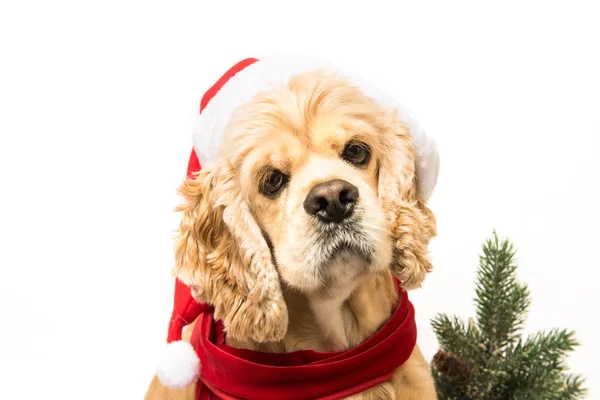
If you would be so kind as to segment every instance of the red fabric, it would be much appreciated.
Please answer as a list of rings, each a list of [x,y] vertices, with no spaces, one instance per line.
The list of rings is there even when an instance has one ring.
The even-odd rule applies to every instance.
[[[258,59],[254,58],[247,58],[242,60],[231,67],[212,87],[207,90],[201,100],[200,107],[200,113],[204,109],[209,102],[224,85],[226,82],[236,74],[248,66],[258,61]]]
[[[281,399],[298,400],[329,400],[340,399],[363,391],[391,378],[393,372],[409,358],[416,344],[417,333],[413,307],[406,292],[397,281],[400,303],[387,323],[370,338],[360,345],[347,351],[325,353],[308,350],[282,354],[265,353],[233,348],[225,344],[225,338],[220,321],[214,321],[211,309],[202,312],[192,334],[191,341],[201,361],[202,369],[198,384],[197,400],[231,400],[236,399],[259,400]]]
[[[192,297],[190,288],[178,279],[176,279],[175,282],[174,301],[174,305],[167,337],[167,343],[181,339],[183,327],[193,322],[200,313],[209,309],[208,305],[196,302],[194,298]]]

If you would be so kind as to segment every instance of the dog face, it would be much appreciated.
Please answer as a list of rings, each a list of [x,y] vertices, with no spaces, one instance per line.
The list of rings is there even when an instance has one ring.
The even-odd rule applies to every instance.
[[[283,284],[308,294],[332,288],[350,288],[360,276],[389,269],[402,279],[406,288],[417,287],[431,268],[427,255],[427,244],[435,232],[435,219],[416,193],[415,156],[408,130],[393,111],[384,109],[342,78],[322,71],[295,76],[287,85],[261,93],[236,110],[229,125],[216,163],[204,166],[197,178],[185,181],[180,191],[186,201],[179,209],[184,213],[176,246],[177,264],[175,270],[179,277],[192,287],[198,299],[215,305],[215,317],[224,320],[227,334],[240,339],[250,338],[260,342],[282,339],[287,328],[287,311],[281,290]]]
[[[279,273],[286,284],[308,293],[338,284],[336,277],[343,273],[346,277],[383,270],[390,265],[392,254],[392,239],[382,204],[378,196],[378,165],[383,144],[379,135],[376,118],[378,111],[374,105],[346,85],[326,80],[318,83],[323,87],[311,88],[316,78],[307,76],[305,81],[296,82],[296,92],[283,89],[266,94],[256,99],[253,108],[264,109],[263,115],[257,118],[262,126],[255,128],[261,134],[249,133],[247,137],[231,141],[233,153],[239,146],[247,149],[246,155],[240,160],[242,183],[251,207],[264,235],[270,243]],[[305,112],[308,104],[297,104],[298,95],[323,90],[323,97],[308,117]],[[237,129],[243,130],[246,117],[242,117]],[[276,109],[270,110],[269,104],[275,105]]]

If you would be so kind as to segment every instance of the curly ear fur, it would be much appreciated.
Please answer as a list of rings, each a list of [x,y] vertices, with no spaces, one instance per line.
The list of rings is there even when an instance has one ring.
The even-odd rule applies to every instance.
[[[267,244],[239,189],[240,186],[230,165],[224,163],[219,166],[202,170],[193,179],[187,178],[179,188],[179,193],[185,200],[176,210],[183,213],[175,245],[175,264],[174,273],[185,283],[190,285],[196,300],[213,304],[215,318],[223,321],[226,334],[234,339],[241,340],[251,339],[261,343],[281,340],[287,331],[288,314],[281,290],[278,275]]]
[[[393,260],[391,266],[391,271],[403,281],[403,286],[408,289],[418,288],[432,268],[429,256],[428,243],[437,233],[435,217],[417,193],[417,178],[415,172],[415,154],[408,129],[395,115],[387,115],[384,130],[387,136],[386,143],[390,145],[385,149],[383,157],[379,166],[379,193],[383,206],[387,213],[390,230],[395,244]]]

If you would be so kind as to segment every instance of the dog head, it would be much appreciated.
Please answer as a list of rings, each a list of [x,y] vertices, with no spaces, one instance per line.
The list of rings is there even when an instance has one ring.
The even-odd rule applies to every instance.
[[[431,269],[427,245],[436,232],[435,219],[418,190],[417,156],[409,130],[394,110],[385,108],[341,76],[322,70],[293,76],[286,84],[264,90],[236,109],[228,124],[215,161],[204,165],[199,174],[181,184],[180,193],[185,201],[178,209],[183,215],[176,243],[176,275],[191,287],[197,300],[214,304],[215,318],[223,320],[227,334],[238,339],[262,342],[282,339],[287,331],[288,316],[281,285],[309,294],[335,286],[348,286],[362,276],[390,269],[408,289],[418,287]]]

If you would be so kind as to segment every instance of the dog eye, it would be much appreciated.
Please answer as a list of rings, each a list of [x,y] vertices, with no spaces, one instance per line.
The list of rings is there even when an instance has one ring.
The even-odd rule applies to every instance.
[[[263,194],[269,197],[273,197],[274,196],[281,191],[288,181],[289,177],[278,170],[273,170],[267,175],[262,184],[260,189]]]
[[[365,144],[354,143],[350,143],[346,145],[342,156],[345,160],[353,164],[361,166],[366,165],[369,161],[371,155],[369,149]]]

